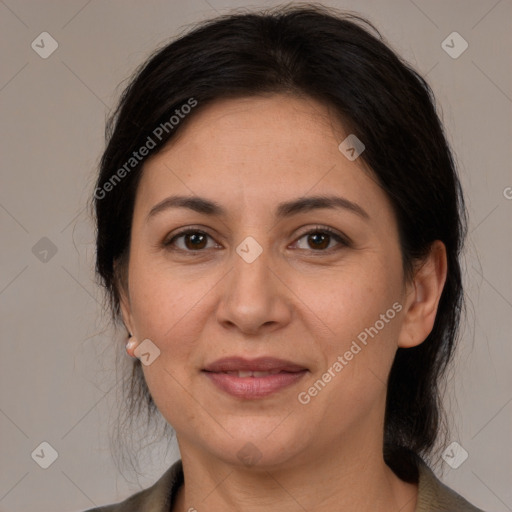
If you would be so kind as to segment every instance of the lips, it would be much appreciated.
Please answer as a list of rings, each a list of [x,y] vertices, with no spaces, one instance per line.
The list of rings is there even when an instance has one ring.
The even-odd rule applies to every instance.
[[[303,378],[309,369],[290,361],[268,357],[263,357],[251,360],[239,357],[232,357],[218,360],[208,365],[203,371],[204,375],[220,390],[239,399],[250,400],[261,399],[291,386]]]

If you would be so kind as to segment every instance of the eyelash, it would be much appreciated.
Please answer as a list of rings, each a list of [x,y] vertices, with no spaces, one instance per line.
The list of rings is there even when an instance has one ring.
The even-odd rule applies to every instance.
[[[328,227],[322,226],[318,226],[302,234],[295,240],[297,241],[311,234],[327,234],[338,242],[343,247],[335,248],[313,250],[315,249],[309,249],[314,253],[327,253],[329,254],[334,251],[339,250],[344,247],[351,247],[351,243],[348,238],[345,237]],[[187,228],[177,233],[171,238],[163,242],[163,246],[168,249],[192,254],[203,252],[207,249],[190,250],[173,248],[172,246],[177,239],[188,234],[199,234],[204,235],[213,239],[208,233],[199,229]]]

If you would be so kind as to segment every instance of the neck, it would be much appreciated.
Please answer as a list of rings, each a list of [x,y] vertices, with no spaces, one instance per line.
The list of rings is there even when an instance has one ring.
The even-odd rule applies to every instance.
[[[382,444],[374,443],[349,442],[345,439],[335,450],[331,445],[323,451],[317,450],[296,457],[284,466],[256,466],[248,467],[232,464],[198,451],[195,447],[186,443],[180,443],[185,480],[185,484],[179,490],[173,512],[182,512],[207,510],[212,511],[234,512],[242,510],[246,512],[262,512],[270,509],[284,512],[302,510],[313,512],[331,512],[337,510],[362,511],[368,510],[414,512],[417,498],[417,485],[407,483],[399,479],[385,463],[382,454]]]

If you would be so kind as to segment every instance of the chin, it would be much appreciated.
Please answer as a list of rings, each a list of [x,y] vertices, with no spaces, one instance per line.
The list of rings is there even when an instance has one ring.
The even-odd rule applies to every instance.
[[[310,441],[298,427],[292,428],[288,425],[284,426],[283,418],[261,421],[251,418],[246,422],[237,421],[236,426],[232,424],[225,429],[231,433],[236,432],[236,436],[230,437],[222,428],[220,437],[214,436],[203,440],[203,448],[217,458],[223,460],[226,464],[256,469],[269,469],[291,465],[311,443]]]

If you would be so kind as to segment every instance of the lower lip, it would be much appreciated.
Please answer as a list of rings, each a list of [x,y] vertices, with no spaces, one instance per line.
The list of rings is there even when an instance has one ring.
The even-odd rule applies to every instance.
[[[232,374],[209,372],[203,372],[217,387],[233,396],[244,399],[252,399],[263,398],[291,385],[300,380],[307,372],[307,369],[299,372],[280,373],[263,377],[248,377],[242,378]]]

